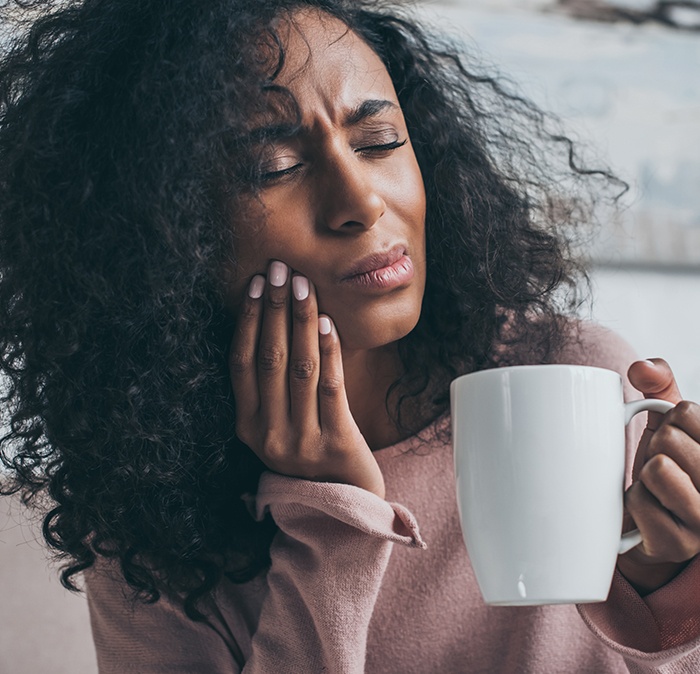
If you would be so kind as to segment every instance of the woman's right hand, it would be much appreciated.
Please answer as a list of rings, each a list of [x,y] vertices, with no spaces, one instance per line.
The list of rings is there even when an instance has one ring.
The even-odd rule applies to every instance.
[[[279,473],[311,480],[346,483],[360,487],[385,498],[383,476],[373,455],[350,412],[345,388],[339,337],[331,319],[324,315],[319,316],[315,289],[308,279],[299,275],[290,278],[289,268],[283,262],[271,261],[267,277],[258,274],[252,279],[247,293],[242,301],[230,350],[229,366],[236,405],[236,428],[238,437],[252,449],[269,469]]]

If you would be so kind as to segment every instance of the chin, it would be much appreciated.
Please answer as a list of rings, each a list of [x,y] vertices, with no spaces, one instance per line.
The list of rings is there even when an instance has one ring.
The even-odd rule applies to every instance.
[[[400,316],[371,321],[355,320],[351,317],[345,320],[336,322],[342,349],[346,351],[378,349],[394,343],[408,335],[417,325],[420,315],[420,308],[416,311],[403,312]]]

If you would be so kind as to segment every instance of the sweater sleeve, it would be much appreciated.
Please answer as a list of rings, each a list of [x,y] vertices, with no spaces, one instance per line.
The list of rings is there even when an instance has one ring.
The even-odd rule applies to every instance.
[[[643,599],[618,572],[615,576],[607,602],[579,606],[579,611],[585,623],[606,645],[624,658],[631,674],[694,674],[700,672],[700,567],[700,559],[695,558],[686,569],[669,583]]]
[[[237,663],[241,662],[242,656],[236,642],[228,638],[225,624],[216,616],[205,622],[195,622],[187,618],[180,603],[164,595],[155,604],[146,604],[134,598],[124,579],[111,561],[100,559],[97,565],[84,573],[93,639],[96,651],[99,674],[238,674],[241,670]]]
[[[353,486],[305,481],[267,473],[262,477],[257,497],[257,513],[260,518],[268,509],[280,529],[271,549],[273,563],[268,575],[269,594],[262,609],[259,625],[253,640],[253,654],[244,671],[259,674],[276,671],[287,671],[359,674],[363,673],[368,627],[393,543],[425,548],[413,516],[401,506],[388,503],[367,491]]]
[[[695,558],[684,571],[665,586],[642,598],[619,572],[615,573],[607,602],[581,605],[577,608],[585,623],[608,647],[622,655],[631,674],[692,674],[700,671],[700,558]],[[579,344],[585,363],[618,371],[624,379],[626,400],[641,397],[629,384],[625,373],[637,356],[630,346],[616,334],[599,326],[587,325],[582,330]],[[643,415],[638,415],[633,421],[628,436],[627,461],[627,484],[631,482],[631,471],[637,444],[643,428]]]
[[[206,624],[190,622],[176,605],[165,598],[150,606],[127,601],[114,578],[87,576],[93,632],[101,674],[124,672],[184,674],[257,674],[288,671],[360,674],[364,669],[367,633],[375,602],[394,542],[424,549],[415,519],[403,506],[389,503],[362,489],[348,485],[314,482],[267,473],[262,476],[254,506],[258,519],[270,512],[280,529],[271,546],[271,566],[267,576],[267,590],[255,631],[238,643],[230,627],[215,611]]]

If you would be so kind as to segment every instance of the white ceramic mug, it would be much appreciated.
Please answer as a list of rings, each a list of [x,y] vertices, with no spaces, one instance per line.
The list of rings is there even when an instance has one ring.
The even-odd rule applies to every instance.
[[[625,461],[625,426],[636,413],[647,410],[666,412],[675,405],[666,401],[647,399],[624,404],[621,378],[615,371],[579,365],[535,365],[491,369],[458,377],[451,383],[451,415],[458,504],[465,543],[484,601],[494,605],[529,605],[604,601],[608,596],[617,556],[642,541],[638,530],[621,536]]]

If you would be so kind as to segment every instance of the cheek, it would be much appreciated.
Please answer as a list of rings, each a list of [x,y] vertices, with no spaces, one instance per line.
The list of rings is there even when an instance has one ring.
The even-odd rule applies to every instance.
[[[231,260],[224,272],[225,294],[227,307],[236,307],[246,292],[251,279],[255,275],[259,273],[265,274],[269,259],[273,257],[267,229],[257,224],[263,221],[260,206],[255,204],[255,208],[249,206],[246,210],[241,209],[238,219],[232,226],[234,230]]]
[[[396,206],[396,211],[401,215],[402,219],[414,228],[420,229],[424,228],[426,209],[426,199],[424,182],[416,159],[413,155],[410,162],[404,163],[396,177],[394,191],[394,202]]]
[[[234,251],[235,259],[235,268],[229,271],[227,278],[226,295],[230,301],[237,305],[247,290],[251,278],[257,274],[266,274],[269,261],[278,257],[273,251],[268,251],[268,247],[262,241],[258,246],[249,242],[239,242]]]
[[[425,187],[420,169],[416,160],[415,169],[412,174],[412,182],[411,189],[414,195],[415,202],[414,209],[420,220],[424,225],[426,210],[426,200]]]
[[[251,279],[257,274],[266,275],[271,260],[280,260],[294,267],[304,256],[304,252],[310,248],[309,243],[301,233],[290,228],[288,217],[280,224],[270,211],[265,219],[261,216],[260,224],[241,230],[234,241],[234,263],[225,278],[226,285],[225,294],[228,299],[227,306],[237,306],[247,289]]]

